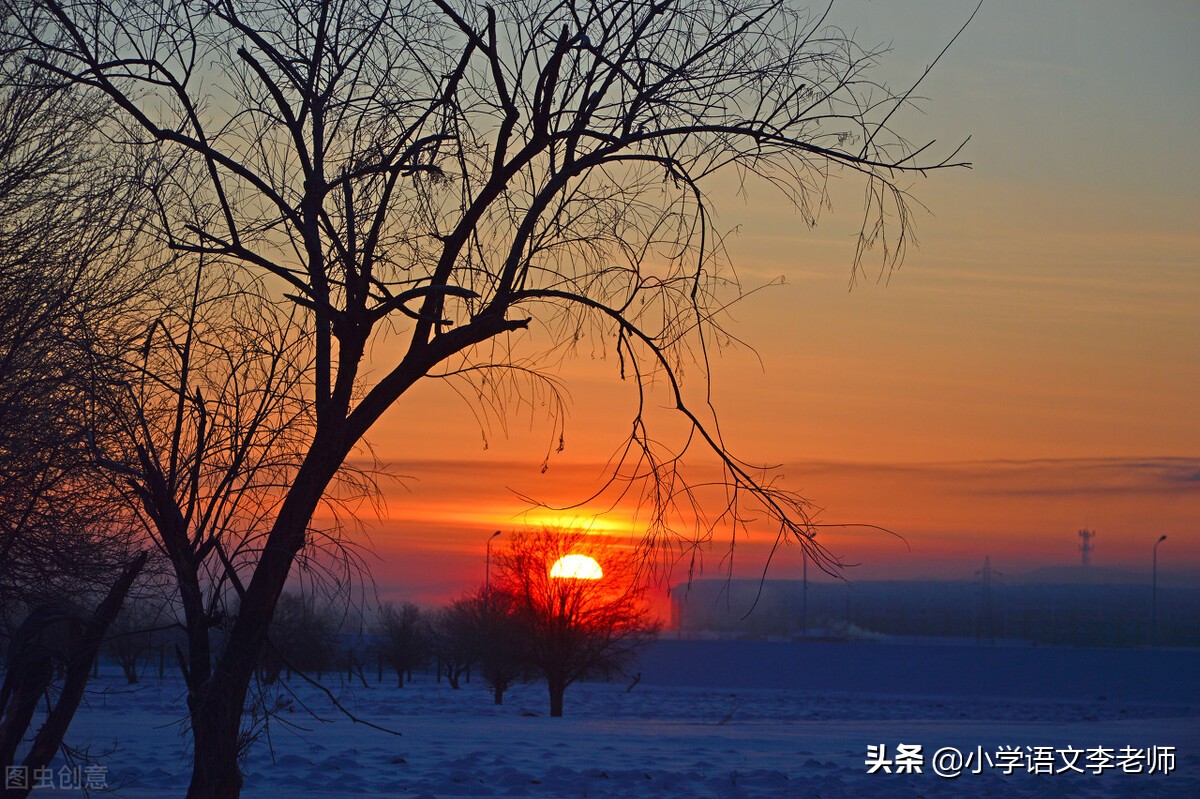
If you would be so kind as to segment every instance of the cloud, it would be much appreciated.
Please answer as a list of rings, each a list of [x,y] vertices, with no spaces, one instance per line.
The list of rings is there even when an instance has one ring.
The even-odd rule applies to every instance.
[[[1143,494],[1195,492],[1200,481],[1200,458],[1163,457],[1159,458],[1112,458],[1005,460],[894,464],[808,461],[791,464],[790,471],[809,477],[820,475],[867,480],[877,479],[900,480],[955,493],[996,497],[1045,496],[1081,496],[1129,493]]]
[[[804,492],[821,508],[819,520],[828,524],[861,523],[886,528],[900,539],[874,527],[820,528],[820,541],[846,562],[864,564],[850,571],[851,579],[922,577],[969,579],[985,556],[1012,573],[1044,566],[1078,564],[1079,528],[1098,530],[1093,562],[1108,567],[1141,569],[1154,537],[1169,533],[1173,568],[1200,568],[1200,545],[1192,532],[1200,512],[1200,458],[1146,457],[1041,460],[908,463],[861,463],[795,460],[782,468],[784,485]],[[445,593],[445,585],[461,583],[464,588],[479,576],[486,539],[492,530],[513,531],[546,523],[545,512],[531,514],[522,494],[559,505],[583,499],[594,491],[603,473],[603,463],[556,461],[545,474],[533,463],[484,459],[408,460],[388,467],[413,478],[387,496],[386,518],[370,537],[383,562],[376,571],[381,583],[421,593]],[[777,531],[754,519],[746,536],[739,536],[733,568],[736,576],[760,576]],[[699,551],[710,574],[728,565],[729,544],[727,532]],[[627,508],[612,514],[597,531],[637,535],[637,516]],[[801,564],[797,546],[777,551],[771,574],[791,576]]]

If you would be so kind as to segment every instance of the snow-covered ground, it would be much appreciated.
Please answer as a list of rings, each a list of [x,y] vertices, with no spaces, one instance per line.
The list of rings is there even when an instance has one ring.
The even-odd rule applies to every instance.
[[[352,713],[403,734],[397,737],[345,719],[315,688],[293,681],[296,696],[279,695],[280,713],[247,761],[245,797],[644,797],[1073,796],[1200,797],[1200,706],[1196,693],[1200,653],[846,644],[736,644],[713,642],[661,642],[642,659],[642,680],[630,689],[627,680],[575,685],[567,691],[566,718],[548,719],[543,685],[516,686],[498,708],[478,682],[455,691],[422,675],[410,686],[329,683]],[[102,675],[72,728],[71,741],[98,756],[113,795],[138,799],[183,795],[190,774],[181,685],[177,679],[153,679],[130,691],[113,668]],[[920,745],[920,773],[898,773],[898,745]],[[955,765],[951,748],[971,760],[956,779],[934,774]],[[81,795],[78,790],[37,789],[35,799]],[[869,773],[869,748],[883,746],[872,754],[892,770]],[[1070,672],[1083,664],[1085,673],[1072,682]],[[879,673],[914,677],[880,681]],[[302,701],[320,716],[314,719],[300,707]]]

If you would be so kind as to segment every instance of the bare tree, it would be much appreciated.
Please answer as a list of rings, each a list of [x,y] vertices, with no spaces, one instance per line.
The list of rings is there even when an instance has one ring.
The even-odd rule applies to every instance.
[[[260,660],[260,672],[267,683],[275,682],[284,670],[290,675],[293,670],[315,674],[318,679],[335,667],[338,651],[339,621],[333,609],[319,604],[315,597],[286,591],[281,598],[269,632],[268,641]]]
[[[94,327],[126,304],[138,277],[139,164],[121,162],[121,152],[104,148],[95,128],[103,126],[104,106],[24,60],[15,50],[7,15],[0,29],[0,624],[6,637],[12,632],[0,695],[0,769],[13,768],[19,749],[27,743],[20,768],[44,769],[59,750],[81,699],[105,634],[146,562],[130,525],[86,457],[86,396],[94,375],[108,366],[87,358],[84,345]],[[42,696],[46,696],[46,716],[32,736],[26,738]],[[5,783],[4,797],[28,793]]]
[[[86,358],[84,345],[94,326],[125,304],[138,286],[139,170],[103,148],[94,129],[103,124],[103,107],[12,52],[12,32],[0,29],[0,605],[7,611],[70,595],[98,601],[132,555],[126,517],[116,510],[88,462],[84,440],[87,389],[94,370],[107,368]]]
[[[390,604],[384,604],[380,609],[378,624],[379,645],[383,661],[397,673],[397,687],[403,687],[406,675],[427,663],[434,645],[429,622],[418,606],[409,601],[397,608]]]
[[[170,626],[160,607],[145,599],[136,600],[132,599],[126,602],[119,615],[110,626],[103,648],[118,662],[129,685],[136,684],[140,681],[139,664],[144,666],[151,656],[163,643],[165,628]]]
[[[313,423],[311,399],[302,381],[309,356],[307,334],[294,309],[264,301],[259,287],[202,258],[177,262],[148,292],[136,316],[138,337],[114,336],[92,343],[100,359],[121,364],[115,379],[94,385],[88,400],[95,419],[108,419],[114,430],[107,437],[90,441],[90,455],[167,563],[184,644],[176,654],[191,695],[207,690],[247,606],[247,583],[263,554],[270,524],[301,462],[304,438]],[[331,522],[306,525],[304,554],[299,566],[309,595],[282,603],[278,624],[259,640],[250,671],[272,682],[283,667],[321,672],[332,665],[334,643],[309,648],[329,632],[326,616],[314,603],[317,594],[335,600],[347,599],[359,569],[355,546],[344,541],[341,499],[369,493],[369,474],[347,467],[332,485],[325,504],[335,513]],[[243,752],[265,728],[251,723],[226,745]]]
[[[460,689],[463,675],[469,675],[474,667],[492,690],[495,704],[502,704],[505,691],[529,671],[529,664],[524,652],[523,626],[514,609],[514,599],[498,587],[487,591],[483,588],[458,599],[433,614],[430,626],[432,650],[438,664],[439,678],[444,674],[453,689]]]
[[[15,762],[15,756],[33,717],[36,704],[46,695],[56,666],[63,670],[62,685],[54,704],[47,703],[47,714],[24,756],[21,767],[30,773],[46,768],[61,747],[71,721],[83,697],[88,678],[107,629],[119,611],[125,597],[146,563],[149,553],[143,552],[133,559],[111,585],[108,592],[90,614],[60,603],[40,605],[31,612],[16,632],[6,657],[5,674],[0,690],[0,766],[7,771]],[[27,796],[31,788],[6,785],[3,796],[8,799]]]
[[[528,649],[525,622],[518,599],[501,585],[478,590],[476,594],[457,601],[454,606],[470,621],[468,630],[475,643],[479,674],[492,689],[494,704],[502,705],[505,692],[517,681],[528,676],[532,670]]]
[[[576,4],[510,0],[483,7],[442,0],[427,5],[341,0],[267,6],[230,0],[187,1],[34,0],[21,18],[36,62],[105,96],[125,115],[124,139],[140,139],[175,160],[158,190],[189,202],[161,202],[161,233],[172,248],[251,272],[256,290],[285,296],[302,314],[313,348],[299,385],[311,392],[313,416],[282,499],[263,514],[261,544],[246,572],[239,611],[216,667],[193,671],[189,686],[195,758],[190,797],[230,797],[240,791],[235,740],[247,687],[278,598],[305,543],[313,513],[346,459],[385,410],[425,377],[452,378],[486,410],[541,390],[553,402],[556,383],[538,370],[587,339],[614,353],[620,374],[644,400],[651,381],[660,381],[691,432],[677,448],[661,448],[649,433],[650,415],[638,410],[612,475],[637,478],[653,514],[646,543],[690,547],[722,526],[737,533],[753,513],[830,570],[838,563],[810,537],[807,501],[730,454],[703,393],[710,348],[728,339],[722,310],[740,292],[712,222],[705,185],[717,173],[757,177],[776,187],[813,223],[831,172],[841,168],[864,177],[867,200],[861,245],[881,245],[885,267],[901,257],[908,233],[905,177],[956,163],[905,143],[890,125],[913,91],[892,92],[869,75],[879,53],[861,48],[825,20],[771,0]],[[718,506],[692,519],[698,496],[682,466],[694,447],[716,458],[723,468]],[[362,367],[367,348],[387,337],[397,359],[369,375]],[[697,364],[698,395],[684,392],[684,364]],[[180,539],[188,560],[210,544],[202,537]]]
[[[639,553],[608,548],[582,532],[567,533],[545,530],[537,533],[515,534],[497,558],[500,588],[513,599],[513,618],[518,620],[524,655],[547,680],[551,717],[562,717],[565,689],[583,678],[620,673],[640,648],[654,638],[659,626],[651,620],[638,579]],[[564,557],[588,557],[596,561],[600,574],[582,576],[555,570]]]
[[[439,683],[443,674],[453,690],[460,690],[464,675],[469,683],[471,669],[480,658],[482,642],[479,637],[475,614],[468,604],[459,599],[449,606],[438,609],[431,616],[429,628],[432,653],[435,658]]]

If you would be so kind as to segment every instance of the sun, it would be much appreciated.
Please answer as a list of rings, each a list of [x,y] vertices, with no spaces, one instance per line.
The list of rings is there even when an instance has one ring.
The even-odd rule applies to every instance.
[[[598,562],[590,556],[578,554],[568,554],[557,560],[551,567],[550,574],[551,578],[597,580],[603,578],[603,572]]]

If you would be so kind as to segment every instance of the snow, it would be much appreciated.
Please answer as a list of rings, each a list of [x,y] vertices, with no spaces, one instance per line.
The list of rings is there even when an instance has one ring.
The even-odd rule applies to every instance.
[[[1016,796],[1021,797],[1200,796],[1200,652],[813,643],[787,644],[662,641],[642,657],[640,682],[582,683],[567,689],[565,719],[548,718],[544,685],[515,686],[499,708],[478,682],[454,691],[425,674],[401,690],[389,674],[381,685],[331,681],[330,688],[355,715],[403,733],[396,737],[345,718],[316,690],[294,679],[295,696],[278,695],[281,711],[246,761],[245,797],[601,797],[701,797]],[[184,794],[190,773],[182,685],[176,677],[127,688],[115,668],[103,671],[72,729],[69,741],[99,757],[114,796],[141,799]],[[1175,747],[1173,773],[1028,774],[1024,765],[1009,776],[994,768],[948,780],[932,773],[930,758],[942,746],[986,754],[1011,746],[1062,749]],[[868,746],[884,744],[890,759],[899,743],[923,746],[922,774],[867,773]],[[33,799],[81,795],[79,791],[41,789]]]

